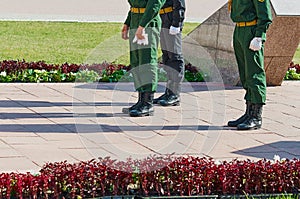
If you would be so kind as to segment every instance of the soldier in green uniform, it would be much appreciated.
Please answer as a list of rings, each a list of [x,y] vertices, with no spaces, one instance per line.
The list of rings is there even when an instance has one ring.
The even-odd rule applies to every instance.
[[[139,92],[138,102],[129,108],[124,108],[123,112],[128,112],[131,117],[136,117],[153,115],[153,97],[157,87],[157,63],[158,65],[157,54],[161,25],[161,20],[159,14],[161,8],[164,4],[166,0],[128,0],[131,7],[122,30],[122,39],[129,39],[130,45],[130,63],[133,68],[132,72],[134,80],[135,89]]]
[[[235,127],[239,130],[259,129],[262,124],[262,108],[266,101],[266,76],[264,68],[264,43],[266,40],[266,33],[269,26],[272,22],[271,6],[269,0],[229,0],[229,9],[231,13],[231,18],[236,24],[233,37],[233,45],[238,66],[241,83],[246,92],[244,99],[246,100],[246,110],[245,114],[236,120],[228,122],[228,126]]]
[[[166,88],[164,94],[154,100],[154,104],[159,104],[163,106],[172,106],[179,105],[180,101],[179,95],[180,93],[180,84],[184,77],[184,59],[182,53],[182,33],[183,23],[185,16],[185,0],[166,0],[166,2],[161,10],[160,14],[162,21],[162,30],[160,35],[162,52],[163,53],[162,58],[163,66],[167,74],[167,80]]]

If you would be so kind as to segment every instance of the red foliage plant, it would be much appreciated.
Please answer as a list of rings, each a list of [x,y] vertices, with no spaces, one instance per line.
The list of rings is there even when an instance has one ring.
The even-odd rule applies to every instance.
[[[294,69],[292,68],[296,69],[296,73],[300,73],[300,65],[293,62],[291,62],[289,68],[290,69]]]
[[[19,61],[11,60],[4,60],[0,62],[0,71],[4,71],[8,74],[14,73],[20,71],[29,69],[38,70],[43,70],[50,71],[59,70],[63,71],[61,72],[66,74],[71,72],[75,73],[79,71],[80,70],[93,70],[99,73],[100,74],[104,69],[108,71],[109,74],[112,74],[114,71],[122,69],[128,71],[130,70],[130,66],[126,66],[121,64],[114,64],[105,62],[98,64],[73,64],[65,63],[60,65],[58,64],[48,64],[43,61],[33,62],[27,62],[24,60]]]
[[[53,70],[57,70],[61,67],[59,65],[51,64],[46,64],[46,63],[42,61],[36,62],[27,62],[24,60],[20,61],[10,60],[2,60],[4,61],[0,62],[0,71],[5,71],[9,74],[15,72],[24,70],[29,69],[45,70],[49,71]]]
[[[248,160],[234,160],[230,162],[225,161],[218,163],[211,159],[192,157],[178,157],[174,158],[169,156],[167,157],[150,157],[143,160],[138,160],[128,159],[126,162],[113,160],[108,157],[90,161],[73,164],[65,162],[49,163],[44,166],[37,175],[12,173],[10,174],[0,174],[0,198],[9,198],[9,196],[20,198],[75,198],[79,196],[86,198],[113,195],[165,196],[221,195],[236,194],[262,194],[285,193],[294,193],[300,190],[300,160],[287,160],[274,162],[267,160],[262,160],[255,162]],[[152,166],[165,165],[158,169],[152,169]]]

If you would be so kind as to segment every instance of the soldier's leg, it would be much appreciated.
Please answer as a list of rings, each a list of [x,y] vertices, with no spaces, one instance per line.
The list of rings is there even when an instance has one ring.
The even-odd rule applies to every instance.
[[[244,98],[246,101],[250,101],[250,94],[248,91],[248,87],[246,79],[246,57],[245,55],[249,48],[250,40],[250,38],[246,38],[245,40],[245,35],[247,32],[246,27],[236,27],[234,32],[233,39],[233,45],[237,63],[238,67],[239,74],[241,83],[246,92]]]
[[[184,60],[182,50],[182,34],[180,33],[176,35],[169,35],[168,42],[168,47],[167,51],[168,59],[165,64],[165,65],[169,66],[166,68],[169,68],[168,75],[171,80],[176,82],[180,82],[183,80],[184,74]]]
[[[160,32],[158,31],[161,30],[157,27],[150,27],[145,30],[148,35],[149,45],[143,46],[139,49],[139,66],[143,66],[145,67],[140,67],[140,78],[142,82],[143,85],[148,85],[144,88],[141,90],[155,92],[157,88],[157,81],[158,79],[157,72],[158,62],[157,64],[158,58],[157,59],[159,36]],[[151,87],[148,86],[150,85],[147,84],[151,84]]]
[[[162,63],[165,64],[169,61],[168,49],[168,45],[169,29],[167,28],[162,28],[161,32],[160,33],[160,44],[162,52]]]
[[[250,101],[255,104],[265,104],[266,98],[266,76],[264,68],[264,47],[262,47],[262,49],[258,51],[253,51],[249,49],[246,55],[247,62],[246,66],[247,74],[247,78],[246,76],[248,88],[251,97]]]
[[[157,88],[157,82],[158,78],[157,73],[157,50],[159,39],[159,28],[148,28],[145,30],[148,35],[149,45],[143,46],[139,49],[138,53],[139,59],[139,67],[138,65],[139,72],[139,76],[141,80],[141,84],[140,88],[142,102],[139,106],[129,112],[130,116],[134,117],[147,116],[152,115],[154,111],[153,106],[153,99],[154,93]]]
[[[167,63],[169,59],[168,53],[166,49],[167,49],[167,38],[169,34],[169,29],[163,27],[160,33],[160,42],[162,53],[162,60],[164,71],[165,69],[165,63]],[[153,101],[154,104],[158,104],[160,100],[161,100],[165,99],[168,94],[169,89],[168,88],[168,80],[165,88],[165,92],[157,98],[156,97]],[[164,22],[164,19],[163,20]]]
[[[249,47],[247,45],[244,40],[245,30],[245,28],[242,28],[236,27],[234,32],[233,39],[233,43],[236,59],[238,65],[238,69],[241,83],[243,87],[246,91],[245,97],[244,97],[246,101],[246,108],[245,112],[242,116],[235,120],[229,121],[227,125],[231,127],[236,127],[240,124],[244,122],[249,118],[252,105],[250,101],[250,95],[248,91],[248,88],[246,80],[246,66],[245,53],[245,49]]]
[[[124,113],[128,113],[132,110],[139,106],[141,102],[141,90],[140,92],[141,81],[139,73],[139,50],[140,46],[135,43],[132,43],[133,39],[134,38],[136,29],[131,29],[129,33],[130,52],[130,63],[132,68],[131,71],[130,71],[133,77],[135,90],[139,91],[138,95],[138,99],[136,103],[132,106],[123,108],[122,111]]]
[[[156,49],[150,48],[146,48],[144,49],[139,51],[139,55],[142,59],[146,60],[146,58],[152,60],[150,63],[145,63],[144,61],[140,62],[140,64],[138,67],[138,73],[140,81],[139,90],[143,92],[155,92],[157,88],[157,83],[158,79],[157,70],[158,65],[157,62],[157,56],[153,54],[155,50],[157,53]],[[156,60],[156,62],[153,62],[153,60]]]
[[[136,48],[135,46],[130,52],[130,62],[132,67],[133,67],[131,71],[130,72],[132,73],[134,82],[135,89],[138,91],[138,99],[136,103],[130,107],[126,107],[122,109],[123,114],[124,113],[128,113],[132,110],[139,106],[141,102],[141,94],[140,87],[142,83],[139,75],[139,71],[138,62],[139,64],[138,57],[138,50],[134,48]]]
[[[246,130],[257,129],[261,128],[262,122],[262,108],[265,103],[266,99],[266,77],[264,67],[264,49],[262,46],[262,49],[258,51],[253,51],[249,49],[245,49],[246,65],[246,82],[248,86],[248,91],[250,94],[250,100],[252,104],[252,108],[251,110],[250,117],[243,123],[238,125],[238,130]],[[249,31],[249,37],[254,37],[253,34],[254,31]]]
[[[132,28],[131,30],[130,28],[129,35],[130,53],[130,64],[132,68],[131,72],[133,76],[134,84],[136,90],[139,90],[139,88],[141,84],[141,78],[140,80],[138,65],[139,67],[139,53],[140,45],[137,44],[132,42],[135,36],[136,29]]]
[[[135,50],[130,51],[130,61],[132,68],[130,72],[131,72],[133,77],[135,89],[138,91],[141,85],[141,80],[139,74],[139,52],[137,49]]]
[[[182,53],[182,39],[181,32],[180,34],[174,35],[169,35],[168,40],[167,48],[168,61],[164,64],[166,65],[165,67],[167,72],[167,76],[170,83],[167,85],[169,90],[169,94],[167,98],[163,100],[160,101],[160,105],[164,106],[168,106],[179,105],[180,101],[180,99],[181,83],[184,77],[184,72],[185,68],[184,65],[184,61]]]

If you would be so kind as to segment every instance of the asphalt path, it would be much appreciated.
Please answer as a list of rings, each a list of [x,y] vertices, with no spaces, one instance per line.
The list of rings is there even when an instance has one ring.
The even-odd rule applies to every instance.
[[[127,13],[129,8],[127,0],[54,0],[0,0],[0,20],[16,20],[55,21],[69,21],[92,22],[101,22],[105,21],[114,22],[123,22]],[[186,21],[193,22],[202,22],[223,5],[226,3],[226,0],[186,0],[186,5],[187,9],[186,14]]]

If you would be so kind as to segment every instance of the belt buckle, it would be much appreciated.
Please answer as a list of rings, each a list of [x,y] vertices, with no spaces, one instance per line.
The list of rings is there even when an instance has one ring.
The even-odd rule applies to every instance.
[[[247,22],[238,22],[237,25],[238,23],[238,27],[245,27],[247,24]]]

